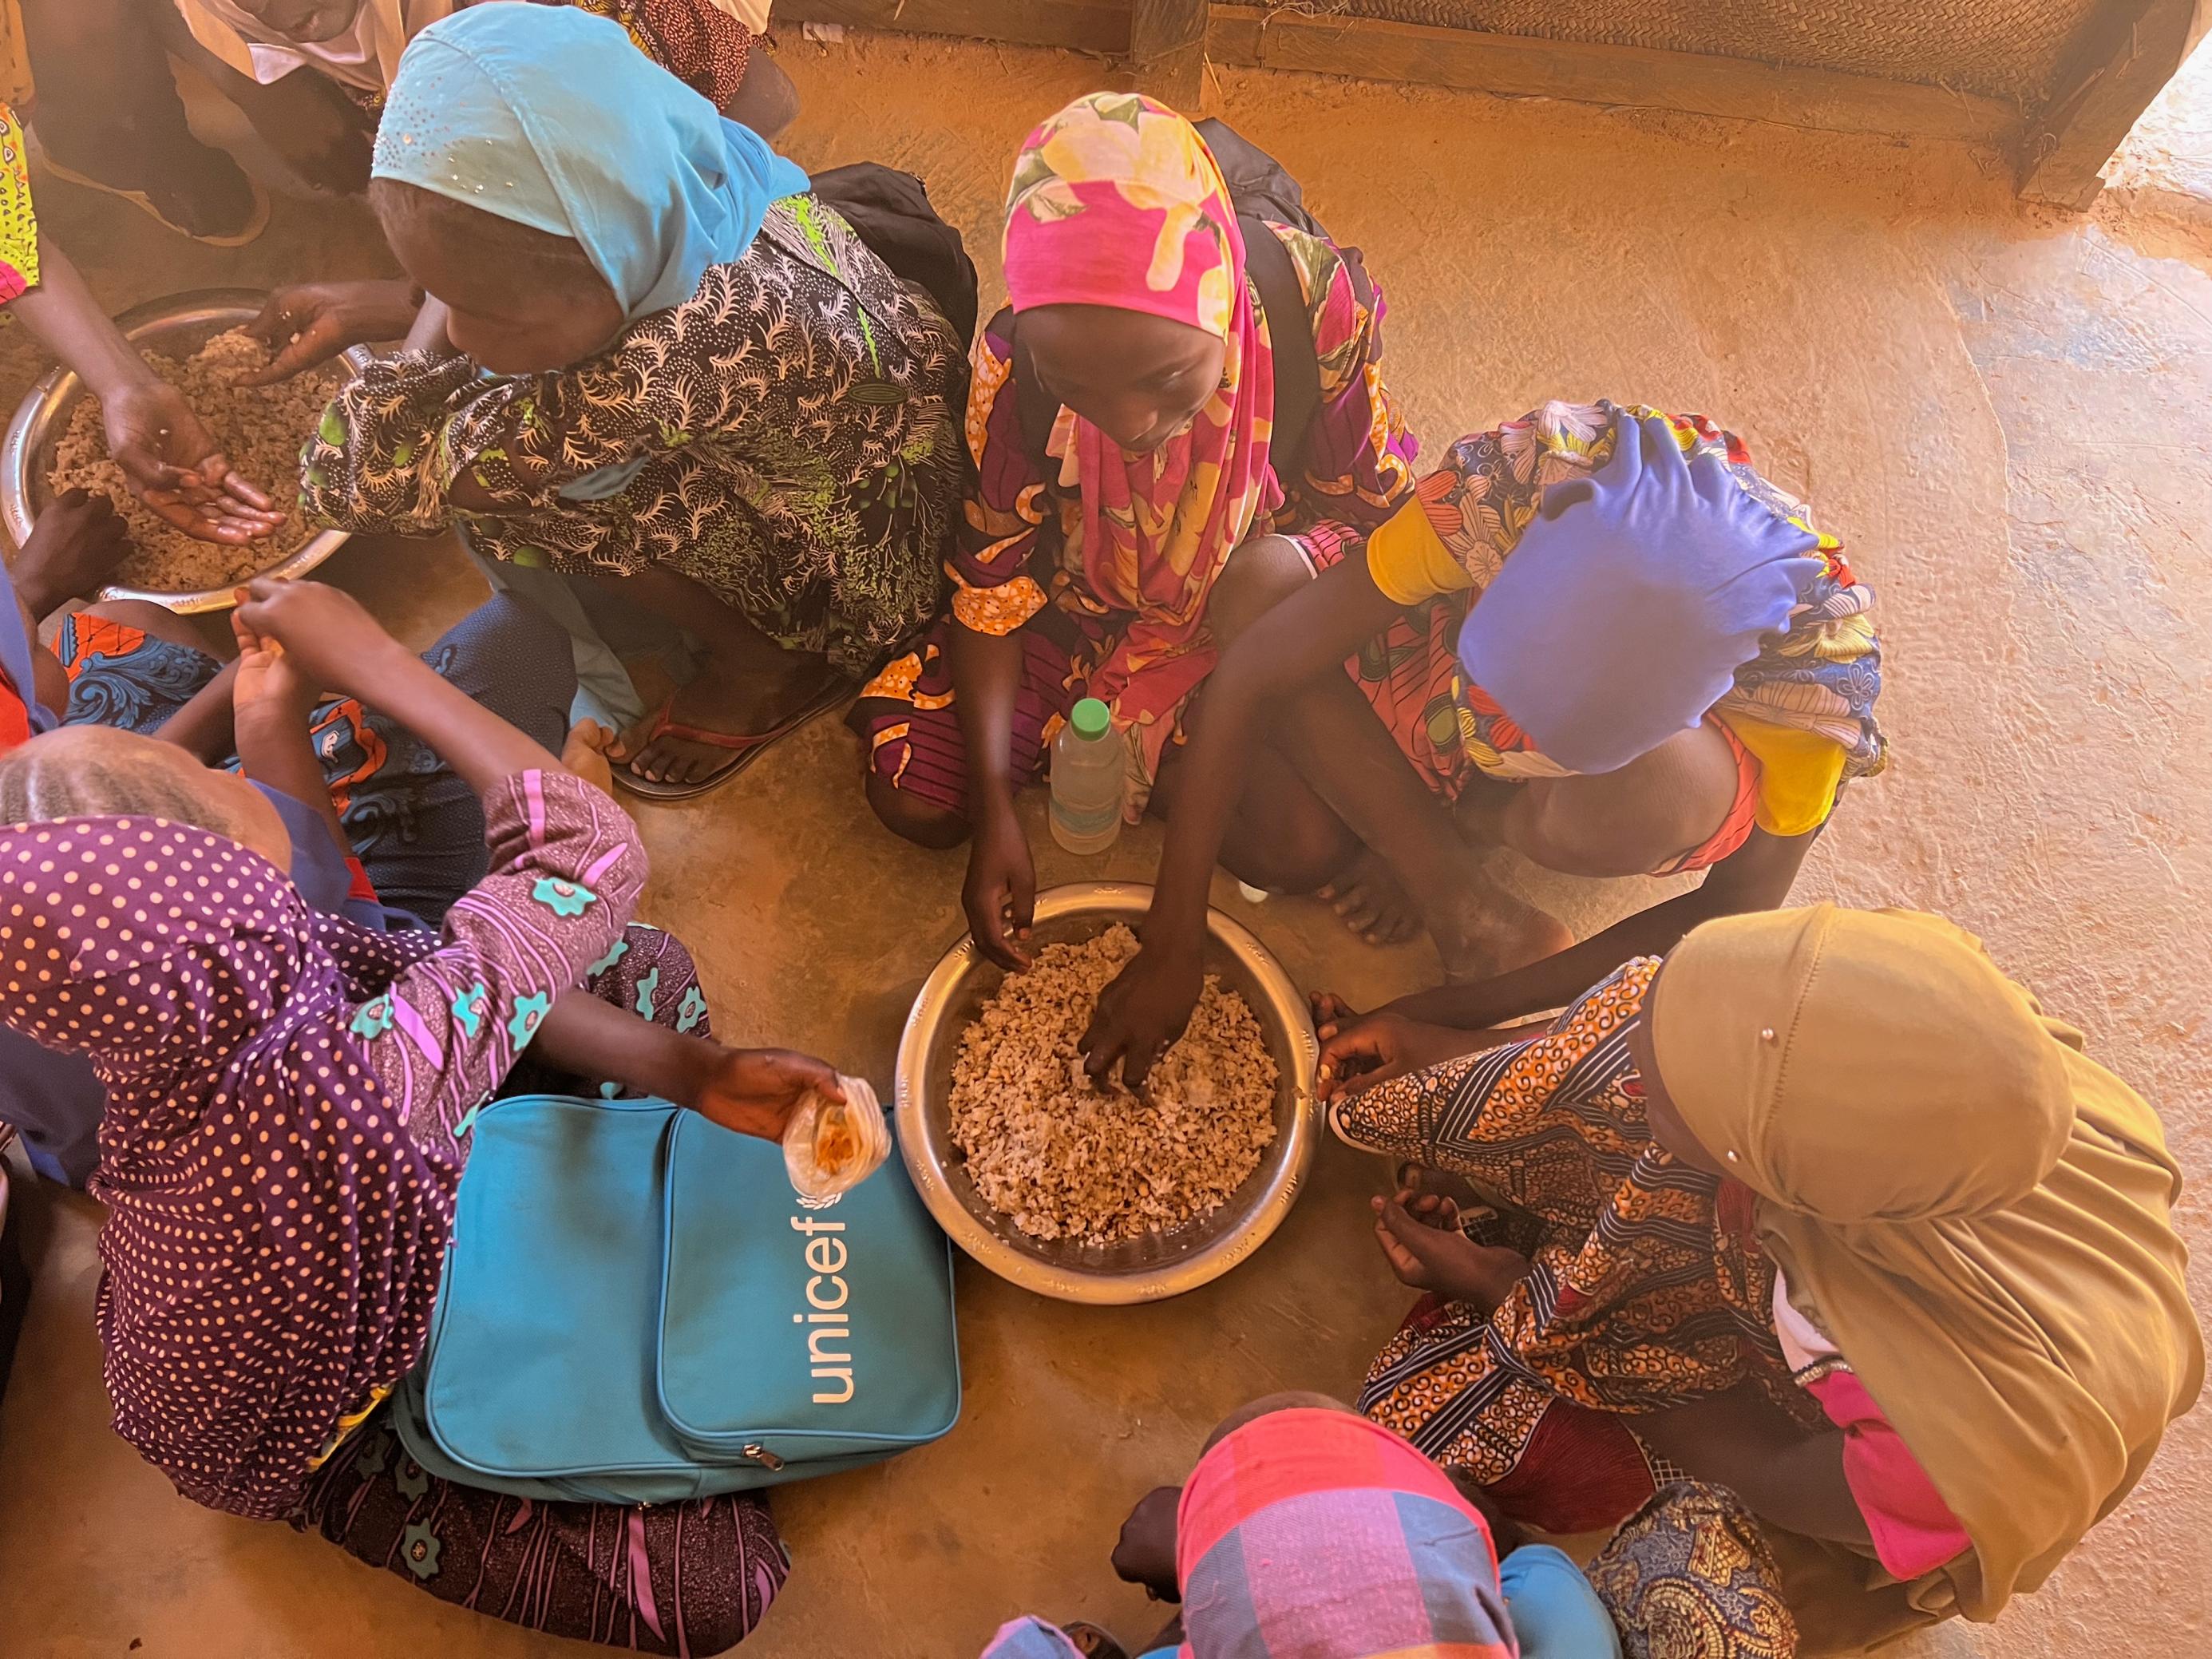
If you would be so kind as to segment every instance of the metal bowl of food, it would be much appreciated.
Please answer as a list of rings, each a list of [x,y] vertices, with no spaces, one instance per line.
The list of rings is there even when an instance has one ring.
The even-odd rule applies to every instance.
[[[40,511],[50,501],[55,447],[85,389],[76,374],[58,366],[39,380],[18,407],[0,444],[0,516],[16,547],[25,544]],[[214,337],[254,319],[268,297],[265,292],[240,288],[194,291],[153,301],[122,313],[115,321],[126,337],[139,347],[187,356]],[[174,592],[111,584],[100,592],[102,599],[143,599],[185,614],[230,607],[236,581],[213,587]],[[257,576],[300,577],[319,567],[347,539],[346,532],[324,530],[263,568],[244,574],[237,582]],[[294,479],[259,479],[260,485],[286,494],[297,486]],[[278,529],[276,538],[288,540],[290,526]],[[362,359],[349,352],[349,361],[357,366]]]
[[[937,1222],[963,1250],[1004,1279],[1044,1296],[1098,1305],[1160,1301],[1219,1278],[1255,1252],[1279,1226],[1303,1189],[1314,1153],[1317,1042],[1304,998],[1270,953],[1249,932],[1218,912],[1211,912],[1205,961],[1206,970],[1244,998],[1261,1027],[1279,1075],[1274,1107],[1277,1133],[1255,1170],[1211,1216],[1107,1247],[1030,1237],[979,1194],[949,1133],[951,1073],[961,1036],[1006,977],[966,936],[947,953],[924,982],[911,1010],[900,1047],[896,1076],[896,1121],[899,1143],[912,1180]],[[1088,940],[1116,922],[1139,926],[1152,901],[1150,885],[1086,882],[1057,887],[1038,896],[1031,944],[1037,946]]]

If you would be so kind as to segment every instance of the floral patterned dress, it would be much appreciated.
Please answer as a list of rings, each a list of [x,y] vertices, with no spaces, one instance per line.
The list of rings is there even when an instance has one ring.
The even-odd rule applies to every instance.
[[[942,566],[966,472],[957,416],[964,372],[959,342],[932,300],[896,278],[835,210],[806,195],[778,201],[743,259],[710,267],[690,300],[632,325],[597,357],[553,374],[486,380],[469,359],[409,352],[378,362],[340,390],[302,453],[302,504],[317,521],[357,532],[428,532],[461,520],[477,549],[493,557],[574,574],[628,575],[657,565],[696,580],[787,649],[826,654],[842,672],[863,675],[924,627],[942,599]],[[489,513],[457,510],[449,492],[464,473],[496,505]]]
[[[1001,312],[975,344],[966,434],[980,475],[957,536],[951,613],[909,652],[893,659],[865,690],[850,720],[868,746],[872,770],[895,787],[950,811],[965,810],[966,764],[946,647],[952,625],[995,635],[1022,633],[1025,665],[1014,719],[1014,780],[1024,785],[1040,776],[1045,749],[1075,701],[1095,693],[1092,678],[1113,660],[1138,616],[1098,592],[1086,574],[1082,488],[1073,475],[1074,416],[1061,409],[1046,451],[1059,476],[1044,477],[1025,440],[1018,405],[1011,314]],[[1274,477],[1285,500],[1278,509],[1255,517],[1249,534],[1299,533],[1329,547],[1382,523],[1411,495],[1416,444],[1382,379],[1383,296],[1356,259],[1298,228],[1270,224],[1297,270],[1310,313],[1287,325],[1308,328],[1320,370],[1321,399],[1306,433],[1298,477]],[[1182,740],[1182,720],[1192,688],[1212,659],[1209,642],[1195,653],[1152,664],[1163,690],[1152,694],[1141,669],[1120,687],[1115,704],[1133,732],[1127,811],[1140,815],[1162,750]],[[1224,548],[1212,567],[1188,574],[1190,581],[1208,586],[1233,548]]]
[[[1385,1083],[1335,1105],[1332,1123],[1350,1145],[1462,1175],[1522,1218],[1519,1236],[1498,1237],[1531,1255],[1534,1270],[1487,1318],[1464,1304],[1425,1299],[1370,1369],[1360,1407],[1438,1461],[1468,1468],[1511,1515],[1561,1534],[1613,1526],[1666,1478],[1628,1431],[1623,1418],[1754,1381],[1811,1430],[1823,1425],[1821,1411],[1792,1381],[1771,1318],[1775,1269],[1752,1232],[1749,1190],[1679,1163],[1652,1143],[1644,1121],[1640,1084],[1625,1041],[1660,963],[1642,957],[1586,994],[1540,1035]]]

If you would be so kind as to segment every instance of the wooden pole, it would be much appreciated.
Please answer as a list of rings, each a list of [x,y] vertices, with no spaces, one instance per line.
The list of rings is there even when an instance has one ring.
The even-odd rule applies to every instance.
[[[2088,207],[2101,190],[2100,170],[2120,146],[2149,104],[2176,72],[2203,29],[2206,0],[2108,0],[2062,58],[2053,93],[2027,122],[2016,160],[2018,187],[2022,197],[2078,210]]]
[[[1202,114],[1206,94],[1206,34],[1209,0],[1132,0],[1130,17],[1130,52],[1139,89],[1192,117]]]

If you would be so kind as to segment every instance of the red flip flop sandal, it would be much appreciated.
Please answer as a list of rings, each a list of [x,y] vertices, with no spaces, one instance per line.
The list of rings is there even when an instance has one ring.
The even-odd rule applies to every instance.
[[[726,751],[730,757],[701,779],[687,783],[665,783],[639,776],[626,761],[612,762],[611,771],[617,787],[643,799],[664,801],[686,799],[708,793],[729,782],[776,743],[856,696],[856,688],[844,680],[833,680],[819,695],[770,731],[756,734],[732,734],[690,726],[670,719],[673,696],[657,710],[640,748],[665,735]]]

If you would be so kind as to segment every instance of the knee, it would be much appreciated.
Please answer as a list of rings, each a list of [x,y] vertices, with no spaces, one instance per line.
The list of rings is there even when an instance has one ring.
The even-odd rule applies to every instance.
[[[1304,587],[1312,580],[1312,568],[1298,544],[1288,537],[1270,535],[1251,538],[1235,550],[1212,586],[1206,601],[1207,623],[1218,643],[1225,647],[1275,605]]]
[[[967,820],[956,811],[921,800],[898,789],[879,773],[870,771],[865,786],[871,810],[884,826],[903,839],[932,850],[946,850],[962,844],[970,833]]]
[[[724,113],[729,118],[747,126],[764,139],[774,143],[793,123],[800,111],[797,88],[765,49],[763,42],[754,41],[744,77]]]
[[[114,623],[170,642],[203,649],[189,620],[152,601],[132,599],[103,600],[84,607],[80,614]]]
[[[1224,849],[1223,862],[1240,881],[1278,894],[1310,894],[1338,878],[1357,849],[1357,842],[1343,825],[1326,811],[1276,811],[1249,806],[1239,813],[1237,830]]]

